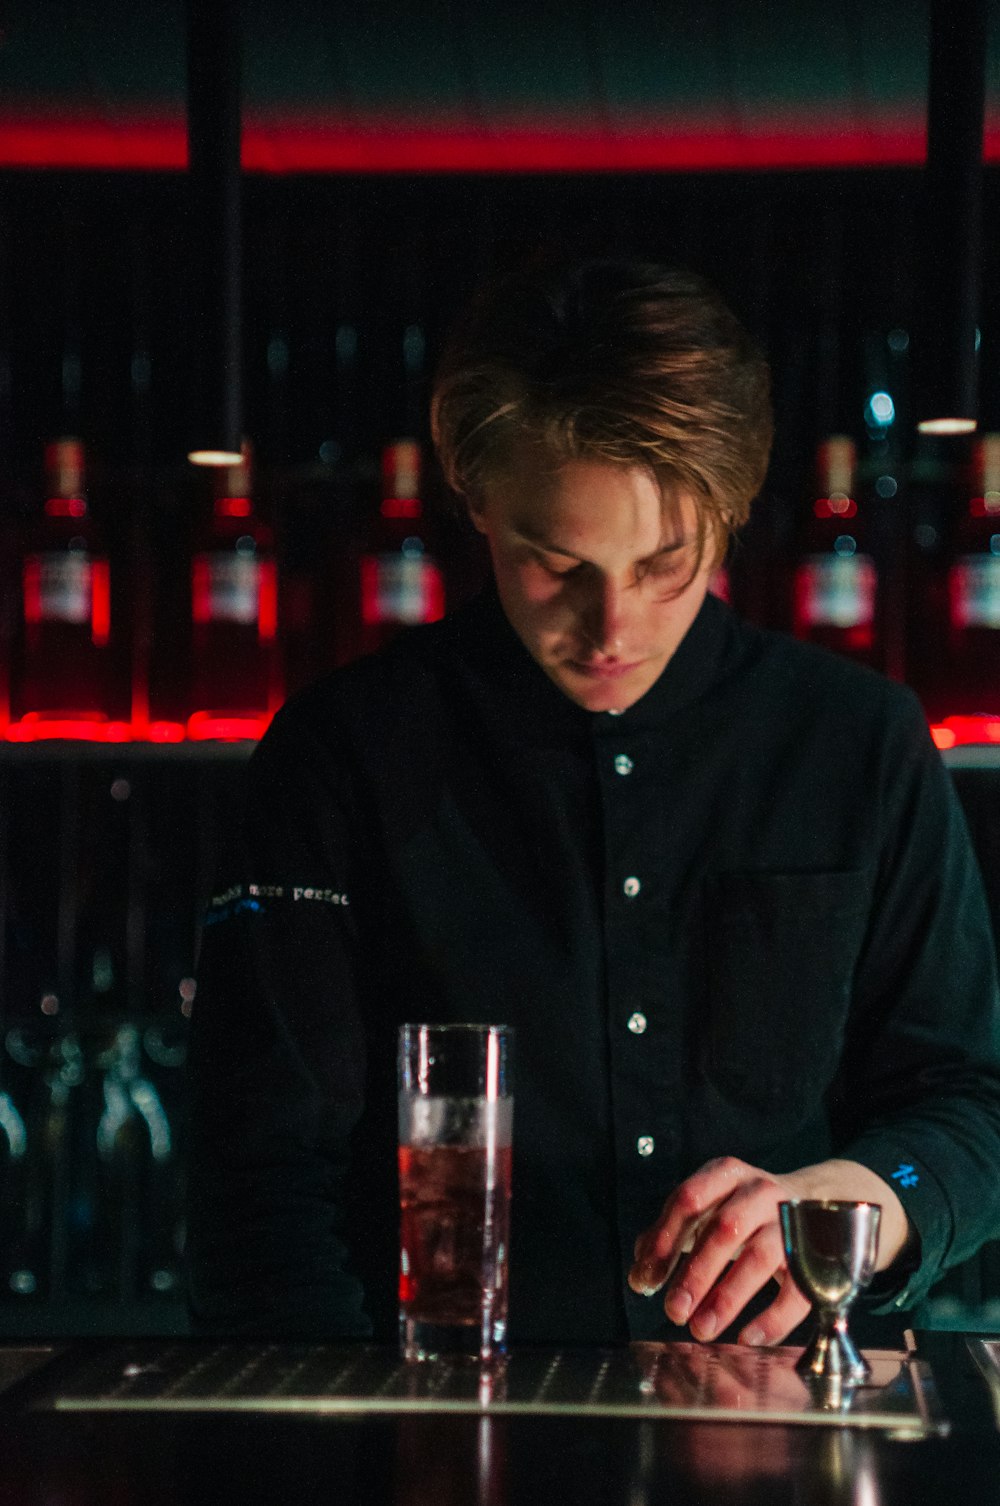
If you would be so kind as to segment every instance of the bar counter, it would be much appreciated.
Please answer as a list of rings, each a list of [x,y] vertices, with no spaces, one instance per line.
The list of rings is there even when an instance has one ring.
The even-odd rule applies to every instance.
[[[158,1341],[0,1347],[0,1502],[19,1506],[212,1502],[322,1502],[327,1506],[518,1506],[522,1503],[641,1506],[739,1502],[775,1506],[916,1506],[994,1498],[1000,1469],[1000,1441],[986,1381],[961,1334],[929,1334],[903,1363],[923,1376],[916,1405],[900,1381],[868,1391],[857,1415],[763,1421],[764,1371],[752,1355],[734,1356],[722,1346],[633,1346],[632,1350],[514,1353],[506,1375],[454,1380],[454,1367],[402,1369],[390,1353],[361,1346],[212,1346]],[[695,1388],[678,1397],[669,1377],[686,1376]],[[790,1393],[778,1397],[778,1418],[787,1417]],[[876,1378],[889,1373],[887,1352],[876,1364]],[[627,1396],[622,1388],[629,1373],[637,1383]]]

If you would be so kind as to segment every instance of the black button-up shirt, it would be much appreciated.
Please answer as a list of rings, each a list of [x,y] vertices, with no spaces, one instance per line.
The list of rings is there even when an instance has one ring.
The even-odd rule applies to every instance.
[[[920,1240],[920,1265],[905,1287],[882,1294],[902,1309],[920,1297],[940,1271],[1000,1232],[1000,1079],[994,954],[982,890],[960,808],[911,692],[823,652],[747,625],[711,595],[656,685],[623,714],[585,712],[565,697],[533,662],[492,594],[306,690],[282,709],[248,765],[245,816],[206,920],[192,1040],[193,1134],[189,1239],[192,1309],[201,1330],[319,1337],[396,1331],[395,1035],[403,1020],[507,1022],[516,1028],[511,1340],[605,1342],[670,1334],[660,1302],[636,1297],[625,1285],[635,1240],[679,1181],[711,1157],[727,1153],[780,1173],[838,1154],[864,1163],[897,1188]]]

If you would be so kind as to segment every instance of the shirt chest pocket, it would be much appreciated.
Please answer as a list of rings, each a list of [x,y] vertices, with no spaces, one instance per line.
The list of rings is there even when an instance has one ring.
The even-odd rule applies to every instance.
[[[853,977],[868,917],[869,887],[865,872],[830,871],[798,873],[724,873],[713,875],[707,884],[705,910],[706,959],[709,1001],[702,1052],[703,1068],[716,1087],[731,1099],[761,1107],[782,1103],[789,1109],[815,1099],[836,1073],[851,996]]]

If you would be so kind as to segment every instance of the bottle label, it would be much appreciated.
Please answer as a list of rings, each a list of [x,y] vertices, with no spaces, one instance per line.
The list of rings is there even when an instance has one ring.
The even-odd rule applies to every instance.
[[[958,629],[973,628],[1000,629],[1000,557],[984,553],[962,557],[952,566],[949,577],[949,588],[952,625]]]
[[[93,564],[90,556],[82,550],[29,556],[24,564],[24,589],[25,621],[30,622],[56,621],[74,624],[89,624],[92,615]]]
[[[224,552],[207,553],[196,556],[193,563],[193,617],[195,622],[228,622],[245,625],[257,625],[259,616],[261,592],[261,563],[254,555]]]
[[[796,614],[798,625],[803,628],[818,627],[849,628],[870,626],[874,623],[877,582],[877,573],[872,557],[862,554],[812,556],[803,561],[797,572],[796,593]]]
[[[426,557],[387,554],[362,558],[362,617],[365,624],[393,623],[412,625],[438,620],[443,614],[444,602],[443,582],[438,566]]]

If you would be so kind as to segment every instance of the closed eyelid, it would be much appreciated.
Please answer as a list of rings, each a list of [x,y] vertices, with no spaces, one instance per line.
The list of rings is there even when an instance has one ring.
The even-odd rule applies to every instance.
[[[655,572],[666,569],[678,569],[683,567],[687,553],[693,541],[685,540],[676,545],[668,546],[638,564],[637,570],[641,573]]]
[[[530,549],[532,558],[545,569],[551,573],[563,575],[574,573],[587,567],[588,562],[581,560],[574,556],[564,555],[557,551],[549,551],[542,546],[531,544]]]
[[[652,554],[635,562],[635,569],[645,570],[657,564],[676,559],[696,541],[686,538],[673,543],[664,545]],[[545,557],[554,558],[558,564],[572,564],[584,566],[592,563],[575,555],[541,543],[528,540],[527,542],[533,554],[545,562]]]
[[[580,577],[600,572],[600,567],[592,562],[539,540],[522,536],[521,540],[531,559],[551,576],[558,578]],[[632,584],[636,585],[648,578],[664,578],[678,574],[683,570],[687,553],[697,541],[683,537],[663,546],[652,554],[635,562],[632,568],[633,575]]]
[[[542,539],[534,538],[524,535],[520,535],[520,542],[525,545],[537,556],[551,556],[563,561],[571,561],[579,563],[585,563],[579,557],[568,551],[564,551]],[[518,535],[514,534],[517,540]]]

